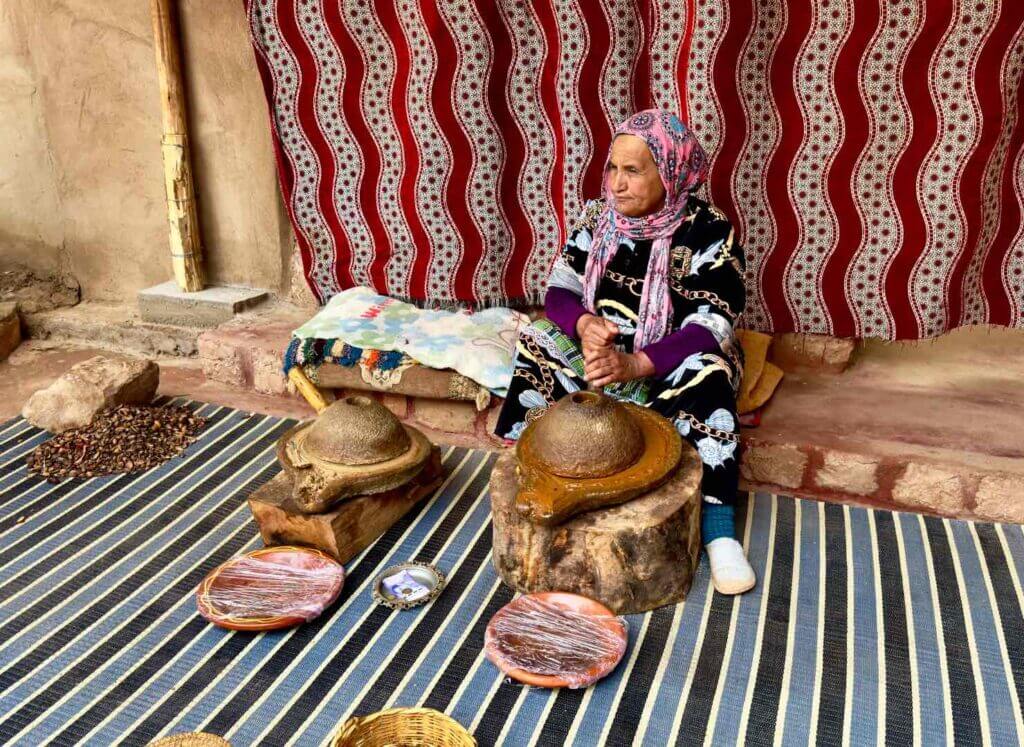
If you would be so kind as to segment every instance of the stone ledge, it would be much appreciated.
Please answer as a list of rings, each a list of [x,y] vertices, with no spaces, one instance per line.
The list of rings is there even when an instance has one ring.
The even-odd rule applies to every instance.
[[[24,315],[25,328],[30,338],[73,343],[90,347],[143,355],[190,357],[198,353],[198,338],[202,330],[198,328],[146,323],[140,320],[136,311],[129,306],[89,302],[85,302],[74,306]]]
[[[743,433],[744,450],[741,459],[741,488],[747,490],[768,490],[829,501],[920,512],[957,518],[1024,523],[1024,474],[921,457],[915,454],[896,456],[832,449],[809,444],[775,443],[758,436],[755,429]]]
[[[335,364],[324,364],[317,370],[317,380],[320,386],[327,388],[345,388],[369,391],[386,391],[393,394],[416,398],[464,401],[474,401],[477,393],[481,387],[452,370],[439,370],[415,364],[403,371],[400,381],[392,388],[383,390],[365,382],[358,366],[347,367]]]
[[[293,329],[305,321],[308,315],[303,312],[288,310],[277,310],[270,312],[238,317],[212,330],[202,332],[198,339],[199,357],[205,375],[210,380],[253,390],[262,394],[295,396],[282,370],[284,352]]]
[[[176,281],[172,280],[141,291],[137,294],[138,307],[143,320],[151,323],[205,327],[214,327],[231,319],[237,314],[261,303],[268,297],[266,290],[231,286],[209,286],[197,292],[190,293],[181,290]]]
[[[308,313],[300,310],[287,310],[239,317],[199,336],[200,359],[209,378],[224,383],[248,387],[265,394],[282,394],[288,388],[283,371],[283,357],[293,330],[307,320]],[[316,383],[326,389],[353,389],[371,392],[380,392],[417,398],[447,400],[474,401],[482,388],[452,370],[439,370],[417,365],[411,366],[402,373],[401,379],[395,387],[385,390],[364,381],[359,366],[348,367],[335,364],[324,364],[317,370]]]
[[[340,393],[357,392],[375,397],[403,420],[422,429],[437,440],[475,447],[494,448],[502,443],[489,432],[501,402],[487,394],[487,407],[477,410],[476,395],[480,387],[454,371],[412,366],[403,372],[400,382],[392,389],[384,390],[364,382],[360,368],[326,364],[317,371],[317,384],[325,390]],[[282,372],[284,352],[295,328],[307,320],[308,312],[288,309],[261,312],[239,317],[214,329],[202,333],[198,338],[199,360],[207,380],[268,395],[302,399]]]

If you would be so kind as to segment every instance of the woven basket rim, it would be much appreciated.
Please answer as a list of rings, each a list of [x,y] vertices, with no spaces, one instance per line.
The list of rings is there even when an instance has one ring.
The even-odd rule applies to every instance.
[[[408,719],[431,720],[449,731],[454,741],[468,747],[477,745],[476,740],[463,725],[451,717],[435,709],[420,707],[395,707],[364,715],[351,717],[342,724],[332,739],[330,747],[340,747],[346,743],[341,740],[348,740],[358,737],[364,738],[374,736],[370,730],[375,729],[374,724],[381,730],[393,728],[389,722],[395,715]],[[360,732],[365,731],[369,732],[365,736]]]
[[[205,732],[184,732],[168,735],[148,743],[147,747],[177,747],[184,744],[211,747],[222,747],[227,744],[230,747],[230,743],[224,738],[214,734]]]

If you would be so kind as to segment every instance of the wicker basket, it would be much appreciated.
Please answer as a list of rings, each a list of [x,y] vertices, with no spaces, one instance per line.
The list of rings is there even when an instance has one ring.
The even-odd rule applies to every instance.
[[[426,708],[393,708],[364,716],[351,718],[342,725],[331,743],[331,747],[384,747],[388,746],[413,747],[476,747],[477,741],[458,722],[438,711]]]
[[[149,743],[148,747],[231,747],[230,743],[226,740],[216,735],[198,732],[180,733],[165,737]]]

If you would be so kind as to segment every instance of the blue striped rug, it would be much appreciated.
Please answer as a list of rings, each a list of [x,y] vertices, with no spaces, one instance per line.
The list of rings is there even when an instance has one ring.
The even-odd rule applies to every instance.
[[[495,454],[455,448],[443,450],[446,480],[438,492],[350,564],[340,604],[315,622],[289,631],[260,635],[226,632],[206,624],[196,613],[192,591],[209,568],[260,544],[244,498],[276,473],[273,442],[291,422],[192,403],[210,423],[185,455],[141,476],[116,476],[51,485],[26,475],[25,456],[45,435],[18,419],[0,426],[0,742],[18,744],[144,744],[158,736],[181,731],[212,731],[240,745],[321,745],[346,718],[391,706],[421,704],[445,711],[471,729],[482,745],[771,744],[1021,743],[1024,658],[1021,577],[1024,573],[1024,535],[1019,526],[969,523],[822,504],[760,493],[740,502],[743,536],[760,581],[756,591],[735,599],[712,594],[703,566],[687,603],[630,618],[630,647],[620,668],[592,689],[549,692],[507,684],[481,654],[483,628],[493,613],[512,597],[490,566],[490,529],[486,484]],[[367,586],[379,569],[407,558],[433,562],[447,572],[450,586],[433,605],[400,614],[372,604]]]

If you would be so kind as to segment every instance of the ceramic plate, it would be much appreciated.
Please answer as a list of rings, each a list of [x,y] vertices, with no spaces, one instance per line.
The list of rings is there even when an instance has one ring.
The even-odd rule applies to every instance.
[[[343,586],[345,575],[343,566],[322,552],[310,548],[283,546],[262,549],[232,559],[218,567],[206,577],[197,590],[197,604],[200,614],[211,623],[232,630],[264,631],[285,628],[314,619],[336,600]]]
[[[508,604],[496,613],[488,625],[485,635],[485,654],[500,670],[513,679],[528,685],[550,688],[566,687],[576,682],[577,686],[590,684],[609,674],[617,665],[625,653],[628,637],[625,623],[601,603],[583,596],[561,592],[544,592],[521,596]],[[572,663],[566,662],[577,674],[571,677],[547,672],[530,671],[513,663],[530,657],[530,651],[518,647],[530,645],[512,635],[498,635],[499,626],[515,625],[517,617],[526,622],[530,615],[531,600],[544,603],[572,615],[592,616],[592,622],[604,628],[609,635],[593,639],[593,645],[572,651]],[[549,666],[553,656],[547,656]]]

